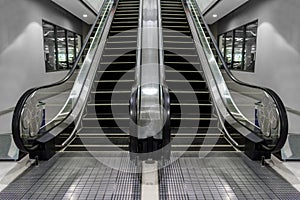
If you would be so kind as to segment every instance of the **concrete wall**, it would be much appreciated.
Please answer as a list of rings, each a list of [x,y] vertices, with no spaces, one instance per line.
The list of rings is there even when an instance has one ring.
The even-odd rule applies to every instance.
[[[257,19],[259,23],[257,41],[257,59],[254,73],[244,72],[234,72],[235,76],[246,82],[268,87],[276,91],[280,96],[287,107],[300,111],[300,56],[300,0],[252,0],[237,10],[213,25],[219,34],[228,31]],[[295,132],[300,133],[299,116],[296,117],[289,114],[291,126],[290,132],[295,133]]]
[[[201,10],[201,11],[205,11],[206,10],[213,4],[218,0],[197,0],[197,2]]]
[[[0,83],[0,111],[14,106],[23,92],[32,87],[52,83],[59,80],[66,75],[66,72],[57,72],[47,73],[45,72],[42,22],[43,19],[75,32],[82,34],[83,26],[86,26],[81,21],[55,4],[48,0],[0,0]]]
[[[84,2],[91,6],[91,8],[95,10],[97,12],[99,12],[102,5],[104,1],[105,0],[83,0]]]

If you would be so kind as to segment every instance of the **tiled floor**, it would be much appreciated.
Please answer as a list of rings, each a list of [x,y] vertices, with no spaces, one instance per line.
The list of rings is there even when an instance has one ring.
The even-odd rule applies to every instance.
[[[33,166],[24,173],[16,180],[0,193],[0,199],[140,199],[140,185],[141,175],[138,173],[140,169],[130,162],[126,153],[116,154],[111,153],[94,155],[87,153],[61,153],[57,155],[49,161],[41,163],[39,167]],[[274,199],[300,199],[300,193],[295,189],[269,166],[261,166],[260,162],[253,162],[241,153],[235,152],[228,153],[218,152],[209,154],[205,157],[201,158],[197,155],[190,154],[182,157],[165,168],[160,170],[160,189],[161,199]]]

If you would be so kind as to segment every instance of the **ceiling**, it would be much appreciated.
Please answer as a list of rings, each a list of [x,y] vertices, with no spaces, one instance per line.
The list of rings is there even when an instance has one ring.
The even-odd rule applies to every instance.
[[[92,0],[52,0],[52,1],[71,13],[82,20],[83,21],[89,24],[93,24],[94,21],[96,17],[95,13],[91,10],[96,10],[93,8],[87,8],[87,4],[91,6],[96,5],[100,7],[99,3],[100,1],[102,5],[103,0],[96,0],[98,1]],[[214,23],[228,14],[240,6],[249,1],[250,0],[219,0],[216,4],[214,3],[218,0],[207,0],[207,3],[201,3],[206,6],[208,7],[204,9],[204,11],[208,10],[205,15],[205,18],[208,24],[212,24]],[[218,15],[218,17],[213,17],[214,13]],[[84,14],[88,15],[86,16],[88,17],[83,17]],[[214,6],[211,8],[209,7]]]
[[[250,0],[220,0],[214,7],[208,10],[209,11],[205,13],[205,17],[206,21],[208,24],[212,24],[214,23],[228,14],[242,5],[249,1]],[[218,17],[213,17],[214,14],[218,15],[216,16]]]
[[[89,24],[93,24],[93,23],[95,20],[96,16],[92,10],[86,7],[82,1],[78,0],[52,0],[52,1],[60,6],[74,15],[83,21]],[[88,17],[83,17],[84,14],[88,15],[86,16]]]

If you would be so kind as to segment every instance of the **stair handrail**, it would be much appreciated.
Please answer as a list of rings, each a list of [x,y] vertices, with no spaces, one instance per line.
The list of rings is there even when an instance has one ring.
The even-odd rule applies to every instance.
[[[288,122],[287,113],[284,105],[280,97],[272,90],[268,88],[249,84],[242,81],[241,81],[235,77],[228,67],[226,62],[219,48],[218,47],[217,43],[209,27],[205,20],[200,8],[197,2],[193,0],[185,0],[186,4],[188,4],[188,7],[192,6],[195,10],[194,10],[196,18],[199,14],[201,20],[204,24],[207,31],[212,41],[213,45],[217,52],[217,54],[222,63],[223,66],[226,73],[231,80],[240,85],[264,91],[267,95],[269,95],[275,104],[278,112],[280,124],[280,129],[279,136],[280,136],[275,147],[270,149],[270,148],[266,146],[262,146],[267,150],[271,150],[269,151],[275,152],[279,151],[284,145],[286,141],[288,133]],[[254,131],[250,129],[235,118],[233,114],[228,110],[229,114],[242,126],[243,126],[250,131],[252,132]],[[261,135],[265,134],[259,129],[256,129],[256,131],[258,131]],[[195,8],[194,6],[196,6],[196,10]],[[257,132],[253,133],[257,134]]]

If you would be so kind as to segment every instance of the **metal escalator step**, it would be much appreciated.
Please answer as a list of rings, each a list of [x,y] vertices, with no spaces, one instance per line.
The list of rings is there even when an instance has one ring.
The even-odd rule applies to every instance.
[[[184,126],[180,126],[179,130],[178,127],[171,127],[171,133],[174,134],[199,134],[197,133],[209,134],[214,133],[212,134],[219,133],[221,132],[217,126],[213,127],[204,127],[192,126],[188,127]]]
[[[171,16],[177,16],[175,17],[182,16],[186,16],[185,13],[162,13],[162,17]]]
[[[128,73],[133,73],[136,71],[132,70],[117,70],[107,71],[109,70],[105,71],[98,70],[97,73],[123,73],[121,74]]]
[[[202,151],[200,152],[207,151],[236,151],[232,146],[232,145],[228,144],[230,145],[172,145],[172,151],[198,151],[196,152]]]
[[[124,39],[120,41],[116,40],[119,38],[115,37],[112,37],[108,39],[106,44],[108,45],[113,44],[126,44],[128,45],[135,44],[137,43],[136,38],[135,38],[131,36],[128,36],[134,39],[132,40],[128,40],[128,37],[127,40],[124,40]]]
[[[113,63],[109,62],[101,62],[100,66],[101,65],[123,65],[134,64],[137,62],[124,61],[122,62],[111,62]]]
[[[173,80],[167,79],[166,82],[169,83],[206,83],[206,81],[202,80]]]
[[[101,151],[102,152],[119,152],[120,150],[124,151],[128,151],[129,149],[129,145],[69,145],[66,149],[65,151],[82,151],[97,152]]]
[[[93,91],[90,93],[95,94],[107,94],[107,93],[111,94],[112,92],[112,94],[117,93],[121,94],[121,93],[125,94],[129,94],[132,92],[128,90],[121,91],[117,91],[113,90],[115,91]]]
[[[171,117],[171,120],[176,121],[174,120],[183,121],[202,121],[200,120],[207,121],[215,121],[219,120],[215,117],[208,117],[210,116],[205,117],[199,116],[201,117],[187,117],[184,116],[180,117]]]
[[[139,3],[138,3],[134,1],[128,1],[126,2],[119,2],[118,7],[122,7],[133,6],[139,6]]]
[[[125,103],[114,103],[102,104],[98,103],[100,104],[90,103],[89,102],[88,106],[112,106],[110,107],[117,106],[128,106],[129,104],[129,102]]]
[[[125,9],[123,10],[134,10],[139,9],[139,5],[135,4],[137,5],[128,5],[128,4],[125,6],[118,6],[117,11]]]
[[[120,23],[124,21],[125,22],[131,20],[129,21],[136,20],[137,21],[138,20],[138,16],[134,16],[130,17],[116,17],[114,18],[115,22],[115,23],[119,23],[120,21]]]
[[[181,14],[185,14],[185,11],[184,13],[183,9],[178,8],[174,8],[174,6],[172,9],[168,8],[162,7],[161,11],[162,9],[162,15],[165,14],[176,13]]]
[[[176,135],[177,136],[172,139],[172,145],[217,145],[215,146],[222,145],[230,145],[226,139],[221,135],[217,136],[207,136],[201,137],[197,136],[193,137],[182,136]]]
[[[116,12],[115,17],[123,16],[121,17],[125,16],[136,17],[138,17],[138,14],[130,13],[117,13]]]
[[[138,28],[138,24],[137,23],[133,24],[135,23],[129,23],[131,24],[127,24],[121,25],[122,24],[118,25],[112,25],[111,30],[118,29],[134,29]]]
[[[112,23],[112,26],[125,26],[127,24],[136,24],[136,20],[139,18],[133,18],[131,19],[127,18],[126,21],[119,21],[119,20]]]
[[[96,129],[98,131],[92,131],[94,130],[88,131],[91,129],[87,129],[81,128],[83,129],[79,131],[77,135],[79,137],[99,137],[128,137],[129,135],[130,134],[126,132],[119,129],[115,132],[112,131],[108,132],[104,130]],[[199,136],[201,136],[200,134]]]
[[[102,119],[116,119],[129,118],[129,113],[107,113],[102,112],[98,113],[88,113],[82,117],[86,118],[84,119],[99,119],[97,118]]]
[[[83,127],[79,132],[79,134],[86,134],[84,133],[91,134],[101,133],[110,134],[114,134],[114,133],[118,134],[122,134],[126,133],[125,134],[129,133],[129,128],[128,126],[120,127],[106,127],[102,126],[104,127]]]
[[[129,118],[84,118],[82,121],[83,127],[102,127],[104,125],[111,127],[122,127],[129,126]]]
[[[173,22],[179,21],[186,20],[186,17],[165,17],[167,16],[163,17],[163,20],[168,20],[168,21],[173,23],[172,19],[173,20],[175,21]]]
[[[166,73],[171,73],[169,74],[174,73],[193,73],[198,74],[202,72],[203,71],[191,70],[180,70],[168,69],[167,68]]]
[[[174,49],[172,48],[177,49],[175,48],[188,49],[186,48],[191,49],[195,49],[195,47],[193,43],[187,42],[177,41],[173,41],[175,42],[164,42],[164,45],[166,49]]]
[[[95,145],[128,145],[129,140],[128,134],[127,136],[121,137],[112,137],[106,136],[102,137],[98,136],[92,137],[79,136],[72,141],[71,146],[74,145]]]
[[[95,125],[95,123],[91,121],[101,121],[105,122],[110,121],[110,122],[117,121],[121,123],[122,121],[126,121],[127,119],[128,123],[126,124],[122,124],[122,128],[124,126],[129,126],[128,115],[127,117],[115,118],[114,114],[123,113],[128,113],[128,110],[129,104],[127,105],[106,105],[100,104],[95,106],[91,105],[86,107],[88,113],[87,116],[91,116],[94,118],[84,118],[84,122],[85,121],[89,123],[90,120],[91,124]],[[110,126],[114,127],[117,127],[117,125],[111,123],[109,124],[100,124],[106,126],[112,125]],[[84,127],[94,127],[96,126],[92,126],[85,124]],[[99,113],[99,116],[97,116],[97,113]],[[112,114],[112,116],[109,116],[109,114]],[[107,115],[104,117],[102,116]],[[118,124],[119,126],[121,125],[119,124]]]
[[[165,29],[169,29],[178,31],[183,32],[181,31],[186,31],[190,32],[189,26],[179,26],[173,25],[163,24],[163,28]],[[168,30],[163,30],[166,31]]]
[[[127,10],[123,9],[118,9],[116,13],[116,15],[125,14],[131,14],[135,12],[138,12],[138,8],[134,8],[136,9],[127,9],[129,10],[125,9]]]
[[[83,145],[69,145],[65,151],[87,151],[91,152],[96,151],[108,152],[119,151],[122,149],[124,151],[128,151],[129,149],[129,145]]]
[[[132,83],[135,81],[133,80],[97,80],[93,82],[98,83],[118,83],[116,82],[121,83]]]
[[[201,63],[197,62],[187,62],[189,61],[181,62],[183,61],[180,62],[176,61],[178,62],[174,61],[166,61],[165,64],[170,65],[198,65]]]
[[[210,92],[206,91],[176,91],[172,90],[171,92],[170,90],[170,93],[183,94],[206,94]]]
[[[215,132],[209,133],[211,132],[197,133],[185,133],[182,132],[178,133],[171,133],[171,136],[174,137],[182,138],[187,137],[189,138],[194,137],[204,137],[202,138],[209,137],[218,137],[222,136],[223,138],[223,134],[219,133],[213,133]]]

